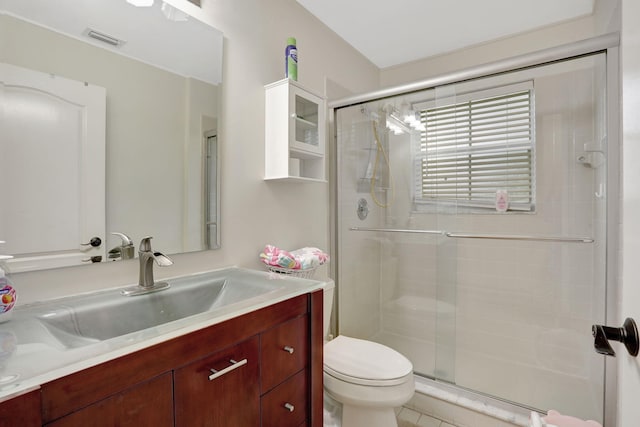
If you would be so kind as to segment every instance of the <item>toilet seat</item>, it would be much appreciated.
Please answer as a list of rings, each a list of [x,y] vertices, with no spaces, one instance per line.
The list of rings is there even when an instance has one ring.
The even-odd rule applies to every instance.
[[[361,385],[382,387],[398,385],[406,382],[412,375],[413,367],[410,361],[400,353],[382,344],[340,335],[333,340],[328,342],[324,346],[324,372],[336,378],[349,383]]]

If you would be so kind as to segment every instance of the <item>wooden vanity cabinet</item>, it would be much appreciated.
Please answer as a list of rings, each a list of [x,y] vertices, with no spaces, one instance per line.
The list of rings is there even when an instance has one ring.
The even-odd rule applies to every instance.
[[[42,423],[40,409],[41,405],[39,388],[34,390],[28,391],[10,399],[0,402],[0,427],[12,427],[16,426],[27,427],[39,427]]]
[[[190,427],[194,426],[257,427],[322,426],[322,290],[287,300],[141,350],[44,384],[41,388],[42,420],[46,425],[55,427],[94,426],[140,426],[144,425]]]

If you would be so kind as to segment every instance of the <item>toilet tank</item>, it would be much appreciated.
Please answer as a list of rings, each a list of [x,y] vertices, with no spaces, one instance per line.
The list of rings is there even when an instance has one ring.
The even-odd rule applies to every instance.
[[[333,304],[334,298],[334,294],[335,284],[333,280],[327,279],[323,286],[323,336],[325,340],[328,338],[329,331]]]

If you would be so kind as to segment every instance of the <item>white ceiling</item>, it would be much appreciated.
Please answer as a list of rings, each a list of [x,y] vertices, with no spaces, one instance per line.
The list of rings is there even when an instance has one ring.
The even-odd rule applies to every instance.
[[[593,13],[594,0],[375,0],[296,0],[306,9],[380,68],[384,68],[456,50],[584,16]]]
[[[221,83],[223,36],[220,31],[193,18],[183,21],[175,21],[167,19],[161,9],[164,1],[156,1],[153,7],[135,7],[123,0],[0,0],[0,14],[7,14],[45,27],[83,41],[144,62],[184,76],[191,77],[214,84]],[[86,32],[88,28],[100,32],[125,42],[120,46],[114,47],[87,37]]]

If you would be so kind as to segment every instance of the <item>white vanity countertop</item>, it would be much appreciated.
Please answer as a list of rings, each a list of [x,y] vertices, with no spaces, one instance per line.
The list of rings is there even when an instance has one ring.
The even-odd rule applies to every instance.
[[[275,285],[273,290],[254,297],[209,311],[121,336],[73,348],[67,348],[35,317],[31,313],[53,308],[68,307],[68,303],[73,297],[22,306],[14,309],[13,319],[0,325],[0,402],[27,392],[53,380],[174,338],[277,303],[301,295],[323,288],[325,281],[306,280],[260,271],[232,267],[204,273],[200,273],[175,279],[183,280],[192,277],[202,280],[203,275],[210,275],[213,279],[222,277],[225,273],[238,274],[268,281],[270,286]],[[116,298],[144,298],[144,296],[128,297],[119,295],[119,290],[108,290]],[[233,286],[233,277],[229,285]]]

